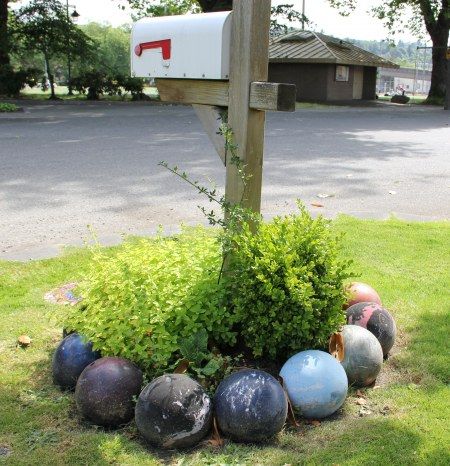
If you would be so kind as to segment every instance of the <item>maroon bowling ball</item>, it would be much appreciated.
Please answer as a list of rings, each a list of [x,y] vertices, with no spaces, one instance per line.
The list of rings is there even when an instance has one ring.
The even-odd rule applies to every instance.
[[[367,329],[378,339],[382,348],[384,356],[387,356],[394,344],[396,335],[396,325],[394,319],[388,311],[379,304],[372,302],[361,302],[353,305],[347,309],[347,323],[351,325],[357,325]]]
[[[347,302],[344,306],[345,310],[346,309],[355,304],[362,302],[373,302],[381,305],[381,300],[377,292],[370,286],[364,283],[358,282],[353,282],[347,285],[345,289],[348,294],[348,298]]]
[[[125,359],[117,357],[104,357],[87,366],[81,374],[78,380],[75,391],[75,400],[80,414],[95,424],[110,427],[115,427],[128,422],[134,417],[134,398],[139,395],[143,381],[143,375],[141,370],[131,362]]]

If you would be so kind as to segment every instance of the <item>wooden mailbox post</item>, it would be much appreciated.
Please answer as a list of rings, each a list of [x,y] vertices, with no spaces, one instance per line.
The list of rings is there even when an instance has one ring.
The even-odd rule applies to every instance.
[[[161,101],[192,104],[197,114],[226,168],[226,198],[230,203],[241,203],[256,212],[260,212],[264,141],[265,111],[295,111],[296,85],[268,83],[269,36],[271,1],[267,0],[234,0],[232,12],[215,13],[148,19],[134,25],[132,37],[132,69],[134,75],[155,77]],[[218,132],[220,124],[220,109],[228,106],[228,124],[233,133],[233,142],[237,147],[237,154],[243,162],[246,172],[250,177],[246,184],[244,194],[244,186],[235,164],[227,163],[225,156],[225,141]],[[176,61],[177,46],[179,59],[185,61],[184,68],[178,63],[172,66],[171,60]],[[147,63],[140,58],[146,54],[146,50],[153,54]],[[195,68],[190,72],[185,72],[191,66]],[[171,38],[172,34],[181,38]],[[196,63],[196,59],[205,63]],[[206,36],[211,33],[209,41]]]

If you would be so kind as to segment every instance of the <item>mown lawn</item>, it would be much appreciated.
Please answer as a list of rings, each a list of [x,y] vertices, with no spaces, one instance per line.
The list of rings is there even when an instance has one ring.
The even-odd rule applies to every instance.
[[[38,87],[31,88],[27,87],[21,91],[20,95],[22,98],[40,100],[48,100],[52,92],[50,90],[42,91],[42,89]],[[55,95],[60,99],[67,100],[77,100],[86,101],[86,95],[81,94],[74,91],[74,95],[70,96],[67,96],[68,90],[67,86],[55,86]],[[114,95],[116,96],[102,95],[99,100],[118,101],[131,101],[131,95],[128,93],[122,96]],[[159,97],[156,87],[145,87],[143,92],[152,99],[156,99]]]
[[[337,230],[346,232],[345,251],[355,262],[355,268],[362,275],[358,278],[373,285],[379,292],[385,304],[395,316],[399,330],[397,343],[377,382],[378,388],[366,390],[365,414],[361,415],[361,407],[353,390],[339,414],[315,427],[304,424],[297,432],[289,428],[270,444],[262,446],[239,445],[229,442],[220,450],[205,445],[187,452],[163,452],[150,449],[141,443],[134,425],[115,431],[108,431],[88,425],[77,416],[72,395],[62,393],[51,384],[50,364],[52,352],[61,338],[61,331],[52,315],[56,308],[43,301],[43,294],[56,286],[82,277],[89,261],[89,251],[73,249],[60,258],[26,263],[0,262],[0,461],[13,465],[145,465],[162,464],[185,465],[234,464],[400,465],[415,464],[450,465],[450,392],[449,388],[450,272],[450,223],[409,223],[397,221],[362,221],[341,216],[335,224]],[[28,349],[16,348],[16,339],[21,334],[29,334],[34,341]]]

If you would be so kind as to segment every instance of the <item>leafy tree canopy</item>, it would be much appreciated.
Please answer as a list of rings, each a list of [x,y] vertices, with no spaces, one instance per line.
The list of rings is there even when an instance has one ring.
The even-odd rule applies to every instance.
[[[95,42],[96,46],[88,62],[84,61],[74,63],[74,75],[79,74],[83,69],[87,67],[110,74],[130,75],[130,30],[129,26],[113,27],[92,22],[88,24],[79,27],[89,38]]]
[[[124,3],[127,3],[132,9],[136,17],[149,16],[163,16],[185,14],[190,13],[209,12],[229,10],[232,8],[232,0],[122,0],[122,8],[125,8]],[[287,23],[301,22],[308,23],[308,19],[295,9],[293,4],[284,4],[272,7],[271,32],[277,34],[287,32],[288,28]]]
[[[54,79],[51,67],[51,60],[59,55],[77,57],[88,57],[93,51],[93,42],[78,28],[69,19],[65,8],[59,0],[34,0],[28,4],[22,7],[14,13],[14,37],[20,48],[25,53],[34,51],[42,54],[45,62],[46,68],[52,91],[52,98],[55,98],[54,87]]]

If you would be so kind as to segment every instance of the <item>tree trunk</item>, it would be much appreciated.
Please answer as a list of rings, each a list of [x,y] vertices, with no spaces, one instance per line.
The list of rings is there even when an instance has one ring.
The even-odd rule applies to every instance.
[[[450,19],[449,14],[449,0],[441,0],[441,7],[436,17],[430,0],[420,0],[419,4],[426,28],[429,34],[433,44],[432,55],[432,69],[430,90],[427,99],[427,103],[438,103],[445,97],[446,91],[446,78],[447,68],[446,53],[449,34]]]
[[[431,103],[441,100],[446,95],[446,86],[447,66],[446,53],[449,33],[448,29],[442,31],[438,34],[431,35],[433,45],[432,54],[432,62],[431,85],[427,100]]]
[[[50,63],[49,58],[45,53],[44,55],[45,62],[47,73],[47,74],[50,84],[51,94],[50,99],[56,99],[55,89],[54,84],[54,77],[52,73],[50,67]]]
[[[7,23],[8,17],[8,4],[9,0],[0,0],[0,65],[6,65],[10,63],[9,55],[8,32],[8,27]]]
[[[232,8],[232,0],[197,0],[203,12],[225,11],[233,9]]]

